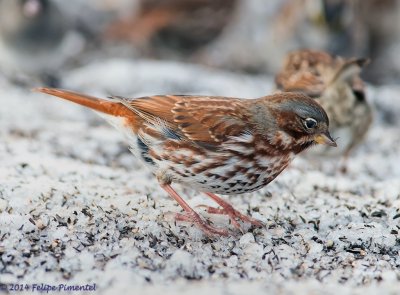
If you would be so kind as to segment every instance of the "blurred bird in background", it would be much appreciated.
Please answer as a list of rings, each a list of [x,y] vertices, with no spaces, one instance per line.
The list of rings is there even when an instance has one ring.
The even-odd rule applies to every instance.
[[[237,1],[231,0],[140,0],[138,8],[131,14],[115,21],[111,23],[106,32],[106,36],[111,39],[120,40],[131,43],[135,46],[141,48],[143,53],[148,55],[177,57],[176,52],[185,56],[190,55],[211,42],[217,38],[231,20]]]
[[[4,74],[12,79],[17,79],[24,75],[41,79],[45,84],[52,85],[57,85],[57,71],[67,60],[80,52],[83,47],[83,41],[79,36],[71,30],[67,20],[65,19],[55,3],[49,0],[0,0],[0,71]]]
[[[232,20],[219,38],[204,49],[198,61],[212,66],[252,73],[264,73],[275,74],[281,66],[281,61],[287,52],[303,48],[312,48],[320,50],[325,50],[334,54],[346,56],[369,56],[372,62],[363,75],[370,81],[396,81],[400,75],[400,62],[396,57],[400,44],[400,1],[394,0],[373,0],[369,1],[357,0],[352,1],[340,0],[269,0],[267,6],[264,0],[238,1],[236,12]]]
[[[333,136],[338,138],[338,144],[339,148],[335,150],[324,149],[323,154],[341,155],[346,159],[354,148],[363,141],[372,122],[372,111],[366,97],[364,84],[359,75],[363,66],[370,61],[367,59],[359,59],[355,58],[347,59],[337,56],[336,57],[322,51],[308,50],[300,50],[289,53],[284,63],[282,70],[277,74],[275,79],[277,88],[283,91],[296,92],[304,93],[312,97],[321,104],[327,113],[329,118]]]
[[[64,66],[68,68],[111,57],[125,57],[133,59],[149,58],[164,59],[201,64],[221,69],[254,74],[276,74],[286,53],[299,48],[313,48],[344,56],[370,56],[373,63],[364,71],[364,77],[370,82],[395,81],[400,77],[400,65],[397,54],[400,44],[400,2],[395,0],[346,1],[342,0],[270,0],[262,0],[71,0],[0,0],[0,67],[3,73],[28,73],[40,76],[60,74]],[[90,48],[87,55],[88,43]]]

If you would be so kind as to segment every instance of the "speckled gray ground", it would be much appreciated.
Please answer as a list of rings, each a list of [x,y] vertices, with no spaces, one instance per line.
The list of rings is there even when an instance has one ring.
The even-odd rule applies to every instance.
[[[203,294],[207,292],[217,294],[377,294],[398,294],[400,287],[400,119],[400,88],[389,86],[369,89],[370,99],[377,108],[374,125],[365,143],[349,161],[349,172],[345,175],[336,172],[337,160],[315,158],[311,161],[301,157],[275,181],[260,192],[228,198],[237,208],[265,222],[267,228],[251,230],[244,235],[233,231],[225,217],[208,216],[216,225],[230,227],[234,233],[231,237],[208,239],[193,227],[172,222],[171,213],[181,209],[159,189],[155,180],[128,152],[122,137],[93,113],[78,106],[29,91],[0,79],[0,283],[96,284],[98,291],[115,294],[126,292],[133,294]],[[70,72],[63,77],[65,87],[97,94],[139,95],[177,92],[257,97],[272,91],[271,79],[267,77],[254,78],[167,63],[147,62],[131,63],[120,60],[112,60]],[[179,188],[191,205],[210,204],[202,195]]]

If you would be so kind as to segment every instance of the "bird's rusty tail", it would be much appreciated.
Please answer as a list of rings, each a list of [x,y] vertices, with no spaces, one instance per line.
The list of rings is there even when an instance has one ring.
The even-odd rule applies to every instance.
[[[32,90],[36,92],[40,92],[59,97],[73,102],[84,106],[103,113],[115,116],[122,117],[131,117],[135,116],[129,108],[118,102],[114,102],[99,98],[93,97],[88,95],[60,89],[53,88],[39,87]]]

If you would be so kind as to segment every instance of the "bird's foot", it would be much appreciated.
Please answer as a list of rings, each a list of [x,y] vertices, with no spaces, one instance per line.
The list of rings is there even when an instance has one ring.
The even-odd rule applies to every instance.
[[[180,221],[191,223],[193,224],[202,231],[202,232],[208,236],[213,236],[217,235],[224,236],[228,236],[229,234],[228,230],[211,226],[200,217],[196,212],[192,212],[188,213],[184,212],[186,213],[176,213],[175,216],[175,220]]]
[[[207,213],[214,214],[223,215],[227,215],[229,218],[234,227],[238,229],[243,232],[242,228],[238,221],[246,222],[258,227],[262,227],[263,223],[260,221],[252,217],[245,215],[241,213],[237,210],[233,208],[230,204],[226,203],[223,208],[217,208],[204,205],[200,205],[197,207],[200,207],[205,208]]]
[[[204,233],[209,236],[219,235],[223,236],[227,236],[230,234],[227,230],[214,227],[205,222],[179,195],[170,185],[166,184],[160,186],[167,192],[168,192],[171,197],[175,199],[178,203],[185,211],[184,213],[177,213],[174,218],[179,221],[183,221],[188,222],[193,224],[197,227]]]

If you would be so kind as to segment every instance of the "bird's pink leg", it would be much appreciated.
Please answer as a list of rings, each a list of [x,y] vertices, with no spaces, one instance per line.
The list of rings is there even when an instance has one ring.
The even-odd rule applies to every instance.
[[[190,222],[194,224],[207,235],[211,236],[216,235],[228,236],[228,231],[224,229],[215,228],[206,223],[179,195],[170,185],[160,185],[172,198],[176,200],[181,207],[185,210],[184,214],[179,213],[176,215],[178,220]]]
[[[204,207],[206,208],[208,213],[213,214],[218,214],[227,215],[230,219],[232,223],[236,228],[241,229],[241,227],[237,220],[241,220],[241,221],[250,223],[253,225],[261,227],[263,224],[262,222],[256,219],[249,216],[247,216],[234,209],[233,206],[221,198],[216,195],[212,193],[207,192],[206,195],[213,199],[216,203],[222,207],[223,208],[216,208],[203,205],[200,207]]]

